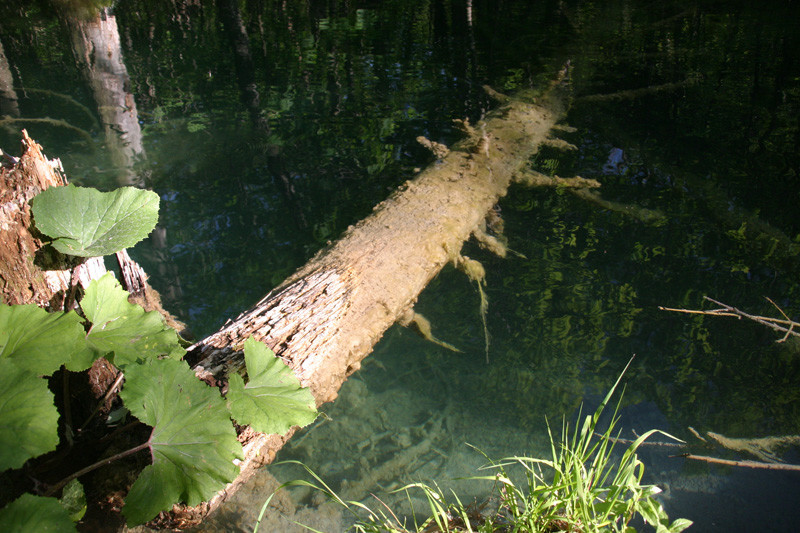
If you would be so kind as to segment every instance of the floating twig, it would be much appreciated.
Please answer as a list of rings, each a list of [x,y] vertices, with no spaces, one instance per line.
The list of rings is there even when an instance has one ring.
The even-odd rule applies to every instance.
[[[693,314],[720,316],[728,316],[748,319],[769,327],[774,330],[785,333],[784,337],[775,342],[782,343],[791,335],[800,337],[800,332],[796,331],[794,327],[800,327],[800,323],[792,320],[770,299],[766,298],[772,305],[776,307],[785,318],[781,319],[750,314],[706,296],[703,298],[721,307],[717,309],[709,310],[697,310],[674,308],[659,306],[660,310]]]
[[[693,460],[703,461],[709,463],[740,467],[759,469],[794,471],[800,471],[800,465],[772,463],[767,463],[749,460],[730,460],[707,456],[703,456],[686,453],[671,457],[680,457]]]

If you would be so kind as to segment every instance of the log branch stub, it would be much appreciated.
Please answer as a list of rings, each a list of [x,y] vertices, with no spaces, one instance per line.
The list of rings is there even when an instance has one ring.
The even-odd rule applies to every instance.
[[[423,136],[418,136],[416,139],[418,143],[433,153],[436,158],[440,160],[445,158],[448,154],[450,150],[446,145],[430,140]]]

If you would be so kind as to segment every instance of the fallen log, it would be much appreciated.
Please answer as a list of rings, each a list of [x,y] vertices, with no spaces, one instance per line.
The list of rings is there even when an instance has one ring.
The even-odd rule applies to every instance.
[[[552,129],[565,112],[556,84],[546,96],[533,100],[504,98],[504,103],[475,126],[465,128],[469,135],[436,161],[375,208],[370,216],[348,229],[336,243],[319,252],[307,264],[253,306],[213,334],[189,348],[187,355],[199,378],[216,385],[225,382],[228,374],[243,370],[242,345],[249,336],[266,343],[294,369],[303,385],[309,387],[319,405],[334,400],[344,380],[356,370],[386,330],[402,317],[406,322],[420,293],[448,262],[474,275],[476,262],[461,255],[462,244],[475,232],[482,232],[485,218],[541,144],[548,142]],[[270,462],[294,430],[284,435],[264,435],[248,429],[239,437],[246,449],[239,478],[209,502],[195,508],[177,508],[159,518],[156,523],[164,528],[197,521],[227,498],[260,467]]]
[[[242,346],[249,336],[265,342],[295,370],[303,385],[310,387],[318,405],[334,400],[344,380],[356,370],[386,330],[395,322],[419,324],[425,322],[412,311],[420,291],[450,262],[480,284],[484,268],[476,261],[461,255],[462,244],[473,235],[480,244],[493,243],[492,251],[503,254],[501,242],[486,233],[486,217],[542,144],[550,142],[550,133],[564,111],[557,83],[538,100],[498,96],[501,105],[475,126],[459,121],[468,137],[445,152],[438,151],[439,159],[376,207],[371,215],[348,230],[337,242],[317,254],[308,263],[252,307],[188,350],[187,357],[198,376],[212,385],[225,384],[230,373],[243,371]],[[294,430],[284,435],[265,435],[243,427],[240,436],[245,455],[238,478],[210,501],[193,508],[177,506],[150,524],[159,527],[184,527],[195,524],[226,499],[260,467],[270,462]],[[68,268],[57,274],[63,283],[49,292],[29,292],[16,299],[3,295],[5,303],[34,303],[53,309],[68,307],[75,276],[70,279]],[[3,223],[13,224],[21,235],[31,227],[27,201],[48,185],[61,185],[63,178],[25,193],[18,200],[3,200]],[[144,274],[125,253],[117,255],[130,292],[145,284]],[[42,246],[41,240],[28,247],[12,244],[18,254],[29,259]],[[25,152],[34,156],[30,164],[46,162],[37,145],[28,139]],[[25,287],[28,279],[52,275],[45,268],[29,274],[17,285]],[[107,511],[121,502],[117,496],[107,500]],[[147,306],[154,303],[145,295],[140,302]]]

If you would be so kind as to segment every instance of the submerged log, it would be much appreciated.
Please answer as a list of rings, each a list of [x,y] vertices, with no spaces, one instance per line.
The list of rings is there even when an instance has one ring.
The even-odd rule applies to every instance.
[[[392,196],[375,207],[371,215],[348,229],[336,243],[318,253],[308,263],[252,307],[212,335],[192,346],[187,354],[199,377],[214,385],[225,381],[230,373],[243,370],[242,343],[250,336],[267,344],[294,369],[302,384],[310,388],[318,405],[334,400],[344,380],[357,370],[386,330],[411,310],[423,288],[449,263],[461,265],[471,262],[459,254],[464,242],[484,227],[484,219],[542,143],[546,142],[564,110],[556,88],[536,103],[511,98],[468,131],[470,137],[454,145],[446,155],[399,188]],[[196,521],[223,501],[258,468],[272,461],[293,430],[284,435],[263,435],[248,429],[241,436],[246,456],[238,479],[210,502],[192,509],[176,509],[168,516],[162,515],[159,525],[166,526]]]

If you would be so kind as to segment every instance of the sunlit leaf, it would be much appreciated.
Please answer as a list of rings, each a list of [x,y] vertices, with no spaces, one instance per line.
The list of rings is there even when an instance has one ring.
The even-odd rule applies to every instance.
[[[123,512],[130,526],[146,522],[179,501],[193,506],[208,499],[236,477],[239,471],[233,460],[242,458],[242,451],[223,401],[216,390],[201,382],[184,362],[168,359],[155,360],[126,367],[126,383],[120,395],[132,414],[154,428],[149,441],[154,463],[145,468],[130,490]]]
[[[81,308],[92,326],[87,336],[88,345],[101,357],[113,352],[112,359],[115,365],[122,367],[137,361],[164,355],[179,359],[186,352],[180,347],[176,331],[165,324],[162,316],[156,311],[147,312],[140,306],[128,302],[128,292],[124,291],[110,272],[99,279],[91,282],[81,303]]]
[[[670,533],[679,533],[685,530],[690,527],[693,523],[692,521],[687,519],[680,518],[673,521],[670,525],[668,529]]]
[[[68,363],[74,358],[82,363],[86,360],[83,337],[84,332],[80,317],[75,312],[61,313],[49,313],[35,305],[22,305],[8,306],[0,303],[0,360],[7,359],[20,368],[41,375],[50,375],[63,364]]]
[[[32,532],[43,533],[50,532],[57,533],[77,531],[67,512],[55,498],[36,496],[29,494],[25,494],[0,511],[0,531],[7,533],[23,533]]]
[[[246,386],[240,374],[232,374],[229,379],[228,404],[232,415],[238,423],[250,425],[257,431],[265,433],[284,433],[294,425],[303,426],[312,422],[318,416],[314,398],[308,388],[301,388],[299,381],[291,369],[282,361],[264,344],[250,337],[246,340],[244,348],[245,361],[249,380]]]
[[[154,228],[158,220],[159,196],[154,192],[128,187],[121,188],[111,192],[102,192],[95,189],[70,185],[63,187],[50,187],[35,197],[32,204],[35,225],[40,231],[53,239],[53,246],[61,253],[84,257],[104,256],[132,246],[146,237]]]
[[[0,472],[8,468],[19,468],[29,459],[54,450],[58,443],[57,426],[59,415],[54,405],[54,397],[48,388],[46,381],[37,375],[21,369],[6,359],[0,359],[0,429]]]

